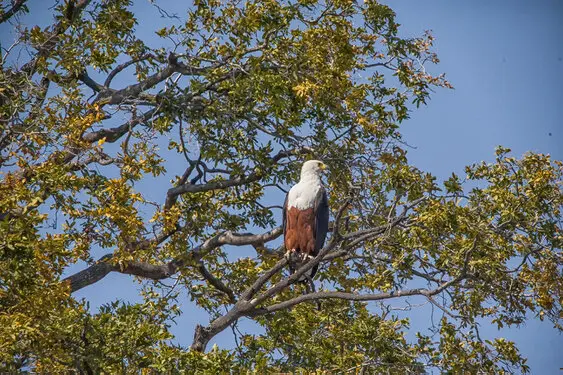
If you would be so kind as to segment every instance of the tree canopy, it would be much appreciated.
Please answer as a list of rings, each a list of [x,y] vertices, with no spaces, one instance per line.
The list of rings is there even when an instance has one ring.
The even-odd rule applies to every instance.
[[[494,162],[466,166],[465,175],[443,181],[409,164],[399,125],[419,106],[426,104],[433,89],[452,87],[443,75],[431,74],[437,61],[431,33],[412,38],[402,37],[392,9],[375,1],[254,0],[240,1],[197,0],[175,15],[151,0],[141,15],[138,1],[55,0],[41,25],[27,24],[25,14],[35,10],[26,0],[5,1],[0,10],[0,29],[14,32],[13,44],[2,44],[0,84],[0,372],[25,371],[99,373],[189,373],[315,371],[340,372],[363,368],[374,373],[423,373],[433,369],[454,373],[529,371],[515,344],[503,338],[483,340],[478,332],[481,322],[502,327],[518,326],[528,319],[548,319],[561,330],[563,293],[562,254],[563,163],[533,152],[516,159],[507,148],[498,147]],[[327,185],[332,213],[329,240],[318,256],[290,275],[281,242],[281,206],[285,192],[298,179],[301,162],[315,158],[328,164]],[[92,287],[111,272],[135,276],[142,287],[141,302],[116,301],[108,289],[107,304],[94,311],[73,292]],[[416,340],[408,339],[409,321],[393,312],[391,302],[417,295],[441,314],[431,331],[418,331]],[[170,330],[176,318],[191,308],[208,312],[208,323],[196,327],[190,347],[178,346]],[[233,330],[234,348],[208,344],[224,330]],[[313,289],[295,281],[314,265],[320,265]],[[242,319],[253,320],[257,329],[244,331],[237,324]],[[149,18],[164,20],[165,27],[154,27]],[[135,282],[124,275],[120,282]]]

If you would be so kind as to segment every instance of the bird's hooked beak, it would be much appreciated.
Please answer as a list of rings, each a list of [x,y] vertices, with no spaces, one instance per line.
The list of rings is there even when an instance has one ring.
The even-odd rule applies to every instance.
[[[320,169],[324,171],[324,170],[328,169],[327,168],[326,164],[325,164],[321,162],[319,166]]]

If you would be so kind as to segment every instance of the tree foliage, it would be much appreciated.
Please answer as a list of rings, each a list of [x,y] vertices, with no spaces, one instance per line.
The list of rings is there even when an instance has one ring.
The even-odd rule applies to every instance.
[[[195,1],[179,14],[172,14],[155,3],[141,12],[141,2],[75,0],[55,1],[45,26],[27,24],[25,14],[35,10],[23,0],[1,6],[1,29],[15,31],[13,45],[2,44],[0,83],[0,208],[0,372],[30,369],[50,373],[77,370],[84,373],[193,372],[345,371],[366,366],[371,372],[422,373],[433,367],[451,373],[527,371],[527,364],[511,341],[481,339],[478,327],[483,321],[501,328],[518,325],[531,318],[549,319],[560,329],[563,284],[561,252],[562,163],[532,152],[518,160],[499,147],[494,162],[467,166],[465,176],[454,175],[443,182],[409,164],[399,127],[414,108],[426,103],[433,88],[450,86],[443,76],[429,74],[429,66],[438,62],[430,33],[414,38],[402,38],[392,9],[375,1]],[[284,191],[297,180],[301,163],[309,158],[323,159],[330,169],[327,178],[332,218],[330,239],[319,255],[291,276],[280,243],[279,211]],[[118,302],[107,290],[108,303],[95,312],[72,293],[96,283],[111,272],[134,275],[142,286],[142,303]],[[420,331],[415,341],[408,339],[409,321],[393,312],[391,302],[418,295],[443,315],[432,332]],[[197,307],[209,313],[209,324],[196,327],[191,347],[177,346],[169,329],[177,316]],[[232,349],[207,345],[218,333],[232,329],[237,345]],[[313,290],[295,281],[316,263],[321,266]],[[242,319],[252,319],[260,330],[241,331],[237,323]],[[75,263],[83,268],[77,273],[67,271]],[[188,297],[194,304],[178,304]]]

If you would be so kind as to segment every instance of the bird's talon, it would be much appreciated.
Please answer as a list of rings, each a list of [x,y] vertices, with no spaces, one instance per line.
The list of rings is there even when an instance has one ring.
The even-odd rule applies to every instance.
[[[294,248],[292,249],[287,250],[284,256],[287,258],[290,258],[296,251],[296,249]]]
[[[305,253],[303,253],[302,252],[301,257],[302,262],[304,262],[308,260],[312,259],[314,258],[310,255]]]

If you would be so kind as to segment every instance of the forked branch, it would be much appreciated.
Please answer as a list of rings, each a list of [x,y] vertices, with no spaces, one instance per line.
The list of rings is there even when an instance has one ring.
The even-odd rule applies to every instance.
[[[218,247],[225,245],[239,246],[252,245],[259,245],[273,240],[280,236],[282,231],[281,227],[277,227],[267,232],[260,234],[222,232],[212,237],[200,245],[186,252],[184,256],[176,258],[165,264],[157,265],[141,262],[130,261],[121,266],[114,264],[113,260],[114,254],[107,254],[101,258],[94,264],[83,270],[68,277],[62,280],[69,283],[71,292],[75,292],[83,288],[99,281],[111,272],[117,272],[141,277],[154,280],[159,280],[168,278],[178,272],[179,269],[189,261],[193,260],[198,261],[208,252]],[[151,243],[145,243],[144,246],[149,246]],[[165,241],[164,237],[159,243]]]

